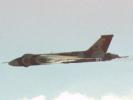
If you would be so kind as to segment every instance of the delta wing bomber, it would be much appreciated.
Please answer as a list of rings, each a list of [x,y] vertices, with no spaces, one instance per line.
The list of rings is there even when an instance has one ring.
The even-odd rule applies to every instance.
[[[59,53],[39,54],[25,54],[21,57],[15,59],[7,63],[12,66],[22,66],[26,67],[34,65],[42,65],[58,63],[66,63],[64,64],[73,63],[90,62],[106,61],[118,58],[125,58],[123,57],[118,56],[120,55],[109,53],[107,51],[113,37],[113,35],[103,35],[95,42],[97,43],[93,43],[95,44],[91,46],[88,50],[83,51],[69,52]]]

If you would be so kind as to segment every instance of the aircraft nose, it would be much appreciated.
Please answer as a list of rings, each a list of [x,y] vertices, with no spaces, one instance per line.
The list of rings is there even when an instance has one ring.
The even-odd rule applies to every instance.
[[[19,66],[19,64],[17,60],[13,60],[8,63],[8,64],[12,66]]]

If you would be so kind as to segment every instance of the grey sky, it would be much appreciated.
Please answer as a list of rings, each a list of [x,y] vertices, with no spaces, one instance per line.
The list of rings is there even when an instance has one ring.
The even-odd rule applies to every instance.
[[[113,40],[109,49],[110,52],[117,53],[121,55],[127,55],[132,56],[133,30],[132,25],[133,27],[133,11],[132,13],[133,5],[133,1],[131,0],[77,0],[4,0],[0,0],[0,43],[1,47],[0,52],[1,54],[0,59],[1,63],[4,62],[9,61],[26,53],[41,53],[60,52],[84,50],[88,49],[100,36],[102,34],[114,34]],[[17,100],[24,97],[28,97],[37,96],[41,94],[46,95],[49,100],[56,96],[65,91],[78,92],[91,96],[99,97],[100,96],[107,93],[113,93],[121,95],[127,94],[133,90],[133,82],[132,78],[133,74],[133,62],[123,60],[119,61],[115,60],[115,61],[95,63],[70,64],[66,65],[60,64],[41,66],[36,66],[28,68],[16,68],[9,66],[6,64],[0,64],[0,100]]]

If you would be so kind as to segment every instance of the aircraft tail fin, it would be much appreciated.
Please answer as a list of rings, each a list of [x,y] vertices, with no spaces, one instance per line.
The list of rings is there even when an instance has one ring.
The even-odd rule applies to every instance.
[[[100,39],[96,41],[96,43],[89,48],[86,52],[90,53],[91,54],[103,53],[104,55],[106,53],[110,44],[113,37],[113,35],[102,35]]]

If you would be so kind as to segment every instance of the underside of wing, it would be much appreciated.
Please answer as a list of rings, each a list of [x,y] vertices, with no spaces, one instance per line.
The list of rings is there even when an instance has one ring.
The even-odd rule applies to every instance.
[[[47,64],[58,63],[77,63],[88,62],[101,61],[102,61],[102,58],[84,58],[75,56],[71,56],[59,55],[40,55],[43,57],[44,56],[48,59],[49,59],[47,63]],[[43,63],[42,62],[42,64],[43,64]]]
[[[65,64],[70,63],[76,63],[89,62],[95,62],[102,61],[102,58],[76,58],[78,59],[74,59],[70,61],[65,61],[61,63],[67,63]]]
[[[69,56],[57,55],[48,55],[47,58],[49,59],[48,63],[60,63],[71,62],[81,59],[81,58],[73,56]]]

